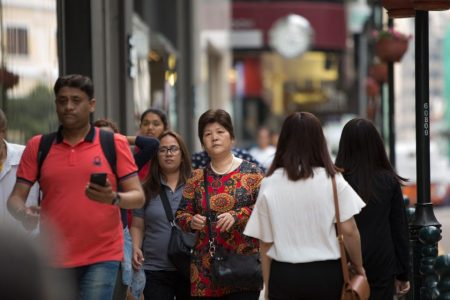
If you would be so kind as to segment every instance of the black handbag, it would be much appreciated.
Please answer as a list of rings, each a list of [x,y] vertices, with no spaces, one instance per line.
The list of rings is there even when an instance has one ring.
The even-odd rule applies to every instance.
[[[206,203],[208,214],[207,222],[209,233],[209,252],[211,256],[211,278],[214,284],[218,286],[223,286],[248,289],[253,290],[261,290],[263,285],[261,262],[258,254],[243,254],[231,253],[225,254],[220,251],[216,251],[216,245],[211,223],[211,217],[212,213],[210,207],[208,192],[208,184],[206,170],[204,170],[204,179]]]
[[[186,278],[190,278],[190,268],[191,256],[195,243],[196,238],[194,233],[188,233],[184,232],[178,228],[175,224],[171,206],[164,190],[161,190],[160,195],[163,206],[168,220],[171,225],[171,235],[169,240],[168,249],[168,255],[169,259],[181,274]]]

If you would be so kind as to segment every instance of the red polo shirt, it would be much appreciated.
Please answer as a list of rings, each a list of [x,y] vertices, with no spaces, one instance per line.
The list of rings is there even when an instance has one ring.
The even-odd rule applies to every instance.
[[[85,190],[90,178],[90,173],[106,172],[114,190],[117,190],[116,179],[104,154],[99,141],[99,129],[92,126],[85,138],[73,146],[66,142],[59,131],[55,142],[52,146],[41,168],[40,186],[43,193],[43,198],[41,204],[41,232],[46,233],[50,239],[51,247],[54,251],[54,264],[59,267],[73,267],[82,266],[104,261],[121,261],[123,256],[123,235],[119,207],[90,200],[85,194]],[[37,153],[41,136],[34,136],[28,143],[22,157],[17,173],[18,180],[27,184],[32,184],[36,180],[37,172]],[[117,174],[120,180],[137,175],[137,169],[126,138],[118,134],[114,134],[117,160]]]

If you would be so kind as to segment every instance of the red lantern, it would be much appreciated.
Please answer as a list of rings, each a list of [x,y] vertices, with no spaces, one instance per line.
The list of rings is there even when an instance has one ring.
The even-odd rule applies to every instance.
[[[368,77],[366,80],[366,92],[369,97],[375,97],[379,95],[380,87],[379,83],[373,78],[372,77]]]
[[[381,3],[383,7],[387,10],[389,17],[394,18],[403,18],[414,17],[415,15],[415,11],[413,5],[412,0],[382,0]]]
[[[370,66],[369,71],[369,75],[378,82],[386,82],[388,77],[388,71],[387,64],[385,63],[378,63]]]

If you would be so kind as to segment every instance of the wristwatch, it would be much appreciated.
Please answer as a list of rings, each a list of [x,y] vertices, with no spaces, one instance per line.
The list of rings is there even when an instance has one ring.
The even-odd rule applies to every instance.
[[[120,194],[116,192],[111,204],[117,206],[119,206],[121,199],[120,195],[118,195]]]

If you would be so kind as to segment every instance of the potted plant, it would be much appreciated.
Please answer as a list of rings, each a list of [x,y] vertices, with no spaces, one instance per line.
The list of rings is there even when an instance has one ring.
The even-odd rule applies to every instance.
[[[383,61],[388,62],[396,62],[400,61],[403,56],[408,48],[408,43],[412,36],[410,35],[406,35],[397,31],[392,28],[387,29],[389,30],[374,31],[373,36],[376,42],[375,47],[375,52],[378,57]]]
[[[383,7],[387,10],[389,17],[394,18],[403,18],[414,17],[415,15],[415,11],[413,5],[412,0],[382,0],[381,3]]]

